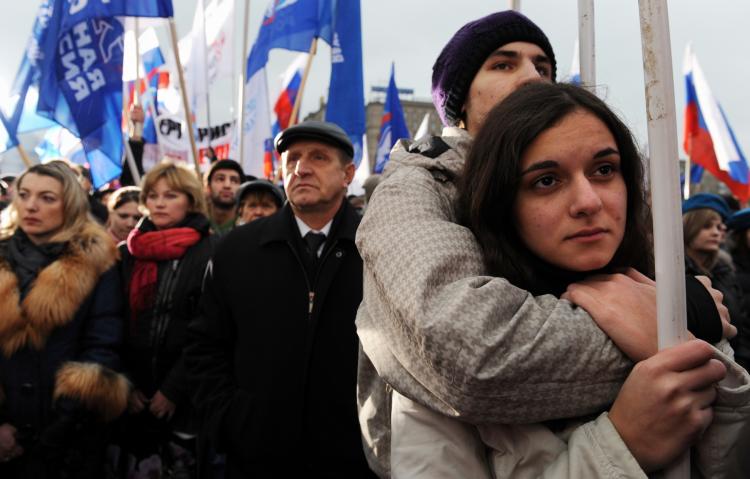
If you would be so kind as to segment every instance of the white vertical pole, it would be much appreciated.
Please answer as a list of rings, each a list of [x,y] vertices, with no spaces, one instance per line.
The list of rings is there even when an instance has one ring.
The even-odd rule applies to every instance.
[[[522,0],[509,0],[509,9],[517,11],[520,11],[521,7],[520,5],[521,1]]]
[[[187,93],[182,64],[180,58],[177,36],[176,25],[173,17],[169,17],[170,36],[176,63],[181,95],[191,149],[196,174],[201,178],[200,161],[195,140],[195,135],[193,129],[192,115],[187,97]]]
[[[241,48],[241,77],[239,99],[239,114],[237,128],[239,128],[239,158],[234,159],[243,165],[244,160],[244,122],[245,86],[247,82],[247,56],[250,4],[250,0],[246,0],[245,5],[243,31],[243,42]]]
[[[680,198],[678,151],[671,48],[666,0],[639,0],[649,144],[656,269],[658,345],[660,349],[674,346],[687,340],[684,252]],[[666,472],[666,477],[673,479],[690,477],[689,450]]]
[[[579,22],[578,26],[579,38],[579,55],[581,84],[593,92],[596,84],[595,40],[595,27],[594,0],[578,0],[578,4]]]

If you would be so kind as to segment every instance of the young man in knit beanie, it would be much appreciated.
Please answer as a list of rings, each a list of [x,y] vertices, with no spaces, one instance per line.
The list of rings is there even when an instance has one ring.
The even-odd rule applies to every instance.
[[[623,274],[586,283],[587,297],[579,302],[580,309],[551,296],[534,297],[499,278],[487,277],[480,249],[471,231],[455,222],[455,183],[473,139],[489,110],[522,84],[534,81],[555,81],[557,59],[544,31],[519,12],[502,11],[465,24],[446,45],[434,65],[432,81],[433,102],[445,126],[442,136],[411,142],[403,139],[394,148],[380,184],[373,194],[355,239],[364,263],[364,293],[356,321],[361,344],[358,384],[358,401],[365,448],[371,466],[382,478],[390,475],[392,389],[418,406],[472,424],[523,424],[591,414],[612,403],[634,363],[655,354],[655,288]],[[689,444],[689,436],[656,434],[687,418],[671,415],[672,422],[643,433],[648,442],[674,441],[684,448]],[[631,334],[617,346],[592,319],[594,315],[601,323],[627,321]],[[428,436],[424,444],[447,455],[447,462],[457,462],[453,477],[478,477],[457,465],[469,459],[451,454],[450,444],[433,444]],[[452,431],[454,442],[476,439],[476,432]],[[602,459],[603,467],[620,467]]]

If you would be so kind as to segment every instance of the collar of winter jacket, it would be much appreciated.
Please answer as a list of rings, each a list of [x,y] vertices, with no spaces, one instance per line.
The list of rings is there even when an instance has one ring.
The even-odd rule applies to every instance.
[[[24,299],[20,300],[18,279],[12,267],[4,257],[0,257],[0,348],[7,357],[23,347],[29,346],[40,351],[53,330],[66,324],[73,319],[77,311],[96,285],[101,274],[113,266],[117,258],[117,250],[115,244],[104,229],[94,224],[88,224],[82,232],[68,242],[64,251],[57,259],[42,269]]]
[[[264,226],[260,234],[260,244],[263,245],[276,241],[286,241],[292,238],[300,237],[300,232],[295,220],[294,215],[288,202],[287,202],[278,213],[268,217]],[[328,237],[335,239],[344,239],[354,242],[357,226],[357,215],[346,199],[342,199],[342,205],[334,217]]]

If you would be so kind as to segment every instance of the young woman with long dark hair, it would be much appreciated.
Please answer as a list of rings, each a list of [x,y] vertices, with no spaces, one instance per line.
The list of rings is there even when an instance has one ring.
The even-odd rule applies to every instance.
[[[573,300],[587,293],[586,283],[602,273],[623,273],[647,284],[653,268],[647,204],[645,198],[642,163],[629,130],[605,104],[591,93],[571,85],[537,83],[521,87],[490,112],[472,147],[459,183],[459,215],[476,236],[482,248],[488,272],[536,295],[550,294]],[[429,409],[393,391],[391,459],[392,477],[616,477],[615,470],[629,477],[642,477],[667,465],[687,447],[680,443],[648,444],[639,428],[650,422],[649,417],[663,419],[672,408],[673,397],[661,395],[663,384],[687,379],[687,370],[694,374],[689,393],[683,398],[688,416],[673,415],[675,433],[689,421],[699,421],[706,429],[699,447],[702,473],[710,476],[720,471],[724,461],[701,454],[710,446],[729,453],[736,435],[722,429],[723,420],[735,426],[750,415],[750,376],[723,353],[705,343],[695,342],[656,354],[630,373],[613,405],[602,404],[600,416],[527,425],[479,425],[469,432],[466,425]],[[615,342],[629,336],[623,327],[599,324]],[[706,355],[702,367],[688,366],[696,351]],[[669,377],[652,374],[667,365],[678,372]],[[732,380],[719,382],[718,397],[714,385],[727,373]],[[513,391],[497,391],[498,397],[513,395]],[[723,362],[707,360],[713,354]]]

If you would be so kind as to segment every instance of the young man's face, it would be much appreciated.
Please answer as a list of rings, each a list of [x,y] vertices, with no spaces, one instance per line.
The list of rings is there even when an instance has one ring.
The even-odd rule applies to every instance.
[[[235,195],[241,183],[241,179],[239,173],[232,169],[221,169],[214,172],[209,183],[209,188],[210,198],[213,204],[218,207],[233,208],[235,204]]]
[[[512,42],[502,46],[489,55],[473,79],[464,105],[465,121],[465,126],[468,132],[473,136],[477,134],[490,110],[497,104],[523,84],[533,81],[551,81],[552,64],[550,60],[538,45],[526,42]]]

